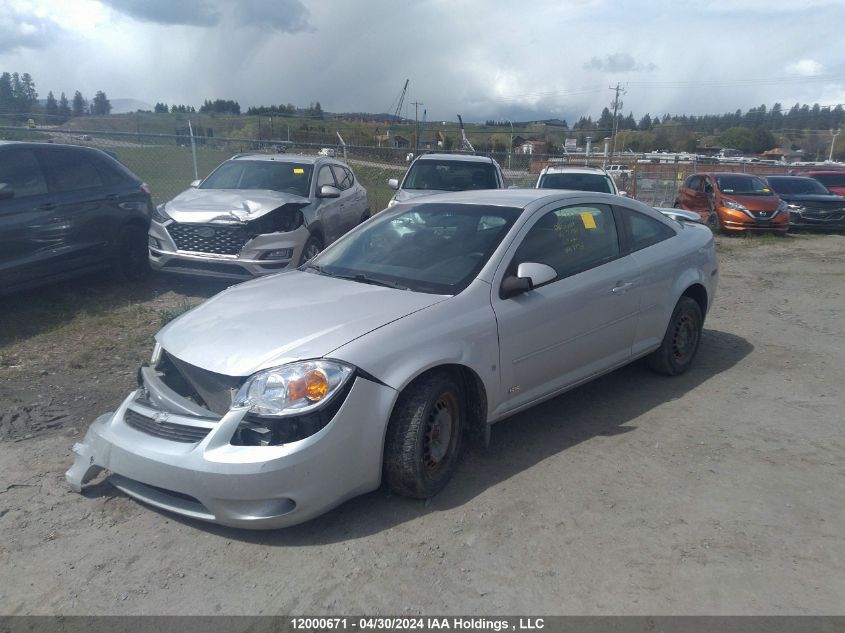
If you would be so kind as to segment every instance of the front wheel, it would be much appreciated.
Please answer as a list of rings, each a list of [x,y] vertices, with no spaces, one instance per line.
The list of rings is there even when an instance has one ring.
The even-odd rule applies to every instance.
[[[646,358],[647,362],[651,369],[663,374],[672,376],[681,374],[687,371],[691,365],[699,346],[703,324],[703,317],[701,309],[697,302],[690,297],[684,296],[677,303],[660,347]]]
[[[301,265],[313,258],[321,252],[323,248],[322,240],[317,235],[310,235],[303,248],[300,258],[299,264]]]
[[[148,232],[139,226],[131,225],[123,228],[118,238],[117,247],[113,269],[113,275],[117,281],[140,281],[146,279],[150,273],[148,242]]]
[[[384,467],[385,479],[388,486],[395,493],[416,498],[428,498],[440,491],[450,479],[456,467],[464,428],[465,412],[462,390],[449,372],[437,372],[422,377],[407,387],[400,395],[389,422],[385,444]]]

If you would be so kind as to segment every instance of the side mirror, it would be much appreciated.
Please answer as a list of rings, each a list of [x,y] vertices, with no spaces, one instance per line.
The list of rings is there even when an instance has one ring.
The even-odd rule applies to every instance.
[[[525,262],[519,265],[517,272],[517,277],[524,278],[528,278],[531,282],[531,287],[533,288],[554,280],[557,276],[555,269],[545,264],[529,262]]]
[[[0,183],[0,200],[12,199],[15,195],[15,191],[9,184],[5,183]]]
[[[507,299],[532,289],[537,286],[541,285],[553,280],[557,277],[556,271],[551,267],[544,264],[527,262],[519,265],[516,276],[509,276],[504,278],[501,285],[500,296],[503,299]]]
[[[337,198],[341,196],[341,191],[336,187],[329,185],[322,185],[317,195],[318,198]]]
[[[704,191],[705,195],[710,196],[712,196],[714,192],[712,186],[708,184],[704,186]]]
[[[621,190],[623,191],[619,191],[618,194],[619,196],[626,197],[628,196],[627,191]]]
[[[397,190],[399,189],[399,183],[398,179],[392,178],[387,181],[387,183],[388,187],[392,189]]]
[[[202,179],[199,179],[192,181],[189,186],[192,188],[197,188],[202,181],[200,180]]]

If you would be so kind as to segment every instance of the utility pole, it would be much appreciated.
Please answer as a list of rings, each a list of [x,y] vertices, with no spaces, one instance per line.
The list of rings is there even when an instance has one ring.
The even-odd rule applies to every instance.
[[[418,111],[418,107],[424,105],[424,103],[415,101],[411,103],[415,108],[415,140],[414,147],[418,149],[419,143],[419,134]]]
[[[627,92],[617,83],[616,87],[609,87],[609,89],[615,92],[615,97],[613,103],[613,125],[612,138],[613,144],[611,154],[611,162],[616,150],[616,139],[618,128],[618,113],[621,109],[623,104],[619,97]]]
[[[836,137],[841,133],[841,130],[837,130],[835,133],[832,129],[831,131],[832,137],[830,150],[829,155],[828,162],[833,162],[833,156]]]

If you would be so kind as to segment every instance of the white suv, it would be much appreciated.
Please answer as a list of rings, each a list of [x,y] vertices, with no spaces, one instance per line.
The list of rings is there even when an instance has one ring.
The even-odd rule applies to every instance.
[[[388,187],[398,190],[389,203],[389,207],[419,196],[447,192],[486,189],[505,189],[504,177],[498,163],[490,157],[460,154],[443,154],[433,153],[421,155],[413,161],[401,183],[396,179],[388,180]]]
[[[542,169],[535,188],[571,190],[579,190],[606,193],[626,196],[626,192],[619,191],[613,178],[604,170],[598,167],[580,166],[549,166]]]

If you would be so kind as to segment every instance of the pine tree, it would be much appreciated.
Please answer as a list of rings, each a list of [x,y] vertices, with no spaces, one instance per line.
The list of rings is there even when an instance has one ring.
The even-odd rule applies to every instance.
[[[73,100],[72,111],[74,116],[83,116],[86,112],[86,102],[83,96],[80,91],[76,91],[74,95]]]
[[[47,96],[45,110],[48,117],[55,118],[58,114],[58,104],[54,96],[52,91],[49,91]]]

